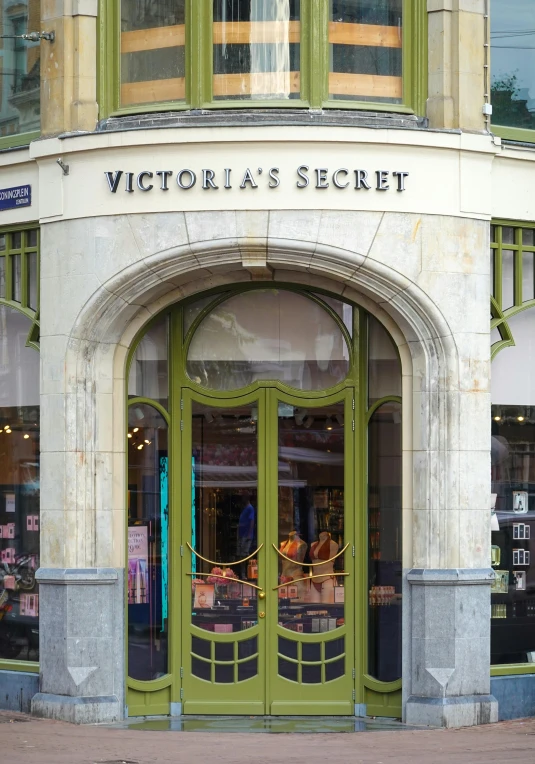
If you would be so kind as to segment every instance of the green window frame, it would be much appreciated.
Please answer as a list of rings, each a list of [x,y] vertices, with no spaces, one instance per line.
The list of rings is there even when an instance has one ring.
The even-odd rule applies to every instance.
[[[17,310],[29,318],[32,323],[26,343],[27,346],[39,350],[39,318],[40,296],[40,230],[38,224],[25,224],[20,226],[0,227],[0,303]],[[35,305],[31,304],[30,278],[32,274],[35,279]],[[15,282],[15,271],[20,272],[19,287]],[[33,266],[34,273],[30,274]],[[32,259],[33,254],[37,256]]]
[[[169,111],[185,111],[193,109],[225,109],[280,108],[369,110],[424,115],[427,95],[427,9],[425,0],[403,0],[402,65],[403,95],[401,104],[366,101],[329,100],[329,0],[306,0],[301,2],[301,95],[300,99],[276,100],[240,100],[214,101],[212,91],[213,53],[212,28],[212,0],[186,0],[186,36],[185,53],[186,93],[184,102],[163,102],[124,107],[120,105],[121,70],[120,63],[120,2],[112,3],[100,0],[98,56],[100,118],[133,114]]]
[[[534,297],[527,298],[523,284],[523,253],[532,253],[535,260],[535,223],[527,223],[496,219],[491,222],[491,331],[497,329],[501,337],[492,344],[491,353],[492,360],[503,348],[515,345],[513,335],[508,322],[511,317],[525,310],[535,307],[535,290]],[[513,252],[513,304],[504,308],[504,275],[503,271],[504,251]],[[505,238],[511,238],[511,241],[504,241],[504,230],[513,231]],[[527,243],[531,238],[532,244]]]

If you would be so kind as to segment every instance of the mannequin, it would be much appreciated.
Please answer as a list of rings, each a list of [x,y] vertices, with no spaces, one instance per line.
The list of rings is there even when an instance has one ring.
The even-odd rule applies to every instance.
[[[299,579],[304,577],[303,569],[300,563],[304,560],[308,545],[300,537],[296,530],[291,530],[287,539],[280,544],[280,552],[293,561],[291,562],[281,557],[281,577],[283,581],[289,582],[292,580]],[[300,599],[302,599],[304,589],[302,581],[297,584]]]
[[[310,551],[310,556],[312,563],[322,563],[324,564],[313,565],[312,570],[312,575],[321,577],[310,580],[310,602],[334,603],[334,589],[336,582],[334,571],[334,561],[324,563],[324,561],[332,559],[339,552],[339,545],[333,541],[329,532],[324,531],[319,534],[319,539],[311,544]]]

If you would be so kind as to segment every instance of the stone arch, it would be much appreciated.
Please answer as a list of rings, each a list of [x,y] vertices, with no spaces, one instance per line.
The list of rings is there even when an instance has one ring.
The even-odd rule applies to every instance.
[[[69,538],[61,557],[64,567],[122,567],[124,558],[124,371],[127,352],[135,335],[147,321],[166,306],[195,293],[217,286],[255,279],[284,281],[329,289],[359,303],[376,315],[387,327],[399,346],[403,364],[406,429],[406,474],[414,475],[406,489],[404,504],[408,521],[417,509],[412,537],[413,551],[407,567],[457,567],[460,563],[456,526],[457,514],[448,512],[459,508],[457,474],[455,458],[459,435],[449,401],[458,389],[459,367],[455,339],[440,309],[420,287],[396,270],[375,259],[339,247],[272,238],[267,249],[265,241],[219,239],[168,249],[140,259],[103,283],[82,308],[71,331],[67,347],[68,393],[65,398],[65,500],[74,511],[65,513],[65,538]]]

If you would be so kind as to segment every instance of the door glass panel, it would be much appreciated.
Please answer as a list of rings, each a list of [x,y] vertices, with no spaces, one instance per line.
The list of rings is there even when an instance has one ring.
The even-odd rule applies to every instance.
[[[213,88],[214,100],[238,99],[243,100],[260,100],[300,98],[300,0],[213,0],[213,59],[214,65]]]
[[[401,440],[401,405],[397,403],[386,403],[373,414],[369,426],[369,472],[368,505],[369,545],[368,554],[369,626],[368,643],[369,647],[368,670],[369,674],[379,680],[387,682],[397,680],[401,675],[401,587],[402,565],[401,548],[402,544],[401,527],[401,475],[402,463]]]
[[[330,631],[344,624],[344,577],[340,575],[344,570],[344,554],[329,562],[344,546],[344,403],[322,407],[303,409],[279,402],[278,457],[279,565],[279,624],[292,631],[310,633]]]
[[[257,491],[258,481],[257,454],[257,408],[255,404],[234,408],[220,408],[194,403],[192,422],[192,526],[191,544],[197,555],[192,553],[192,623],[200,628],[217,633],[237,632],[251,627],[257,623],[256,590],[249,584],[257,584],[258,564],[255,556],[244,562],[237,562],[250,556],[257,548]],[[216,670],[216,678],[222,676],[224,672]]]
[[[369,355],[368,374],[368,390],[369,406],[385,396],[401,396],[401,365],[397,350],[392,339],[382,324],[374,317],[368,316],[368,351]]]
[[[135,397],[151,398],[167,408],[168,400],[168,319],[166,315],[150,328],[145,334],[137,346],[130,367],[128,392],[130,398]]]
[[[144,405],[133,405],[129,410],[128,449],[128,647],[129,675],[135,679],[149,681],[165,675],[168,670],[168,541],[169,517],[168,486],[168,435],[167,426],[162,416],[152,406]]]
[[[349,370],[349,352],[343,333],[334,319],[324,308],[305,296],[290,291],[261,290],[246,292],[228,299],[219,305],[202,321],[194,335],[188,351],[187,372],[191,380],[204,387],[217,390],[231,390],[245,387],[259,380],[277,380],[297,389],[319,390],[331,387],[344,380]]]

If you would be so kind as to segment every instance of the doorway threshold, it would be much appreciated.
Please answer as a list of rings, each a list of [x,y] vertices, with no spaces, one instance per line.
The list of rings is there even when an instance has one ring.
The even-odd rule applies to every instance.
[[[148,731],[238,733],[270,733],[274,734],[289,733],[307,734],[316,733],[348,733],[382,731],[394,731],[428,729],[428,727],[420,727],[405,724],[396,719],[363,717],[281,717],[259,716],[252,717],[236,716],[194,716],[166,717],[135,717],[110,725],[100,725],[108,727],[133,730]]]

